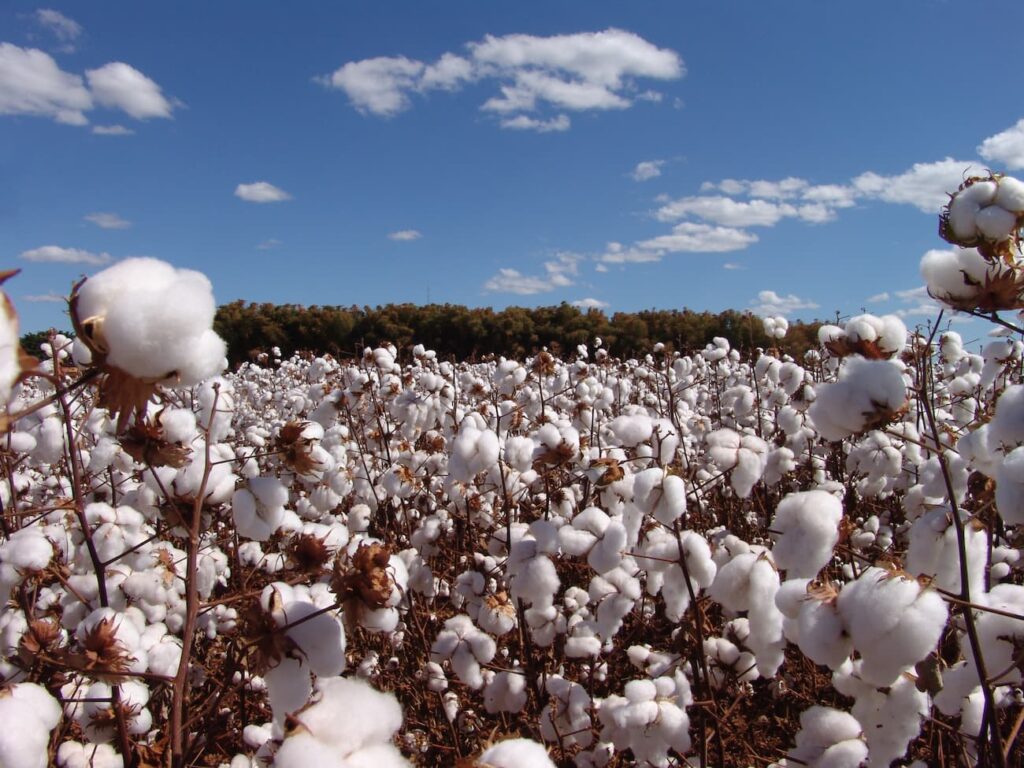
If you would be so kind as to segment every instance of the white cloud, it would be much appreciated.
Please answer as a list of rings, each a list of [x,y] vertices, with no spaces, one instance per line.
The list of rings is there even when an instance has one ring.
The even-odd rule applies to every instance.
[[[609,303],[590,297],[589,297],[571,302],[573,306],[583,309],[604,309],[608,307]]]
[[[668,203],[656,211],[655,216],[659,221],[667,222],[690,216],[699,218],[729,227],[764,226],[773,226],[783,218],[799,215],[797,209],[791,205],[774,203],[759,199],[748,201],[736,201],[729,197],[717,196],[687,197]]]
[[[483,287],[485,292],[512,293],[526,295],[549,292],[557,288],[572,286],[578,273],[578,266],[584,257],[574,253],[564,252],[556,254],[554,259],[544,262],[545,276],[525,275],[515,269],[503,268],[486,282]]]
[[[611,242],[607,244],[605,252],[597,257],[599,262],[610,263],[647,263],[660,261],[663,255],[661,251],[643,249],[635,247],[626,248],[621,243]]]
[[[872,304],[875,303],[880,303],[884,302],[889,301],[891,297],[889,292],[880,292],[882,293],[875,294],[871,296],[866,299],[866,303]]]
[[[852,180],[853,187],[863,196],[888,202],[914,205],[926,213],[936,213],[948,200],[948,194],[957,190],[973,163],[948,158],[930,163],[916,163],[906,172],[893,176],[884,176],[869,171]]]
[[[406,92],[416,88],[420,77],[426,69],[424,63],[403,57],[377,57],[358,61],[348,62],[329,76],[320,80],[331,87],[344,91],[355,108],[361,112],[384,117],[394,116],[411,106]]]
[[[111,229],[116,230],[131,228],[131,223],[115,213],[103,212],[97,212],[83,216],[84,220],[91,222],[103,229]]]
[[[286,201],[291,199],[291,195],[283,190],[265,181],[258,181],[253,183],[243,184],[239,184],[236,188],[234,194],[241,199],[249,202],[260,203],[265,203]]]
[[[600,263],[595,266],[595,271],[601,273],[605,273],[609,271],[608,267],[604,264]]]
[[[795,177],[788,177],[781,180],[773,181],[768,180],[726,179],[718,183],[706,182],[701,186],[701,191],[708,191],[717,190],[729,195],[736,195],[745,194],[755,198],[786,200],[791,199],[797,196],[809,187],[809,182],[804,179]]]
[[[114,125],[94,125],[92,128],[92,134],[114,136],[133,135],[134,131],[122,125],[116,124]]]
[[[274,238],[270,238],[259,243],[256,247],[257,250],[271,250],[276,248],[283,244],[280,240]]]
[[[638,163],[630,175],[635,181],[640,182],[646,181],[661,176],[661,167],[665,162],[662,160],[654,160],[652,161],[642,161]]]
[[[152,80],[136,69],[123,62],[111,62],[97,69],[87,71],[86,76],[95,99],[102,105],[122,110],[134,118],[142,120],[150,118],[170,118],[173,110],[171,103],[164,97],[159,86]]]
[[[676,80],[686,73],[678,53],[657,47],[635,34],[615,28],[599,32],[542,37],[523,34],[485,37],[482,41],[467,44],[468,57],[445,51],[433,65],[405,57],[380,57],[348,62],[328,76],[317,78],[320,83],[343,91],[358,111],[389,118],[411,107],[410,93],[438,90],[457,91],[468,82],[494,81],[499,94],[486,100],[481,109],[505,116],[499,121],[502,127],[544,131],[561,131],[570,127],[566,116],[532,118],[525,114],[546,107],[576,111],[630,108],[637,78]],[[635,98],[654,101],[662,97],[654,91],[645,91]]]
[[[800,298],[793,294],[782,296],[771,290],[763,290],[758,293],[757,299],[751,301],[751,309],[756,315],[767,316],[779,315],[786,316],[799,310],[808,309],[816,309],[820,306],[815,302]]]
[[[51,118],[60,123],[85,126],[89,122],[86,113],[98,105],[119,109],[138,119],[171,116],[172,106],[162,94],[159,85],[132,67],[122,62],[113,62],[86,72],[87,87],[81,76],[62,71],[50,55],[37,49],[21,48],[9,43],[0,43],[0,115],[30,115]],[[94,129],[95,133],[110,135],[127,131],[112,127]]]
[[[736,263],[731,262],[727,262],[722,265],[724,270],[735,271],[746,269],[743,265]]]
[[[673,227],[673,233],[638,242],[637,247],[642,250],[670,252],[726,252],[744,249],[758,241],[757,236],[744,230],[689,222],[683,222]]]
[[[1010,169],[1017,169],[1024,168],[1024,118],[1010,128],[987,138],[977,147],[977,151],[981,157],[988,161],[1001,164]]]
[[[412,241],[422,238],[422,233],[414,229],[408,229],[389,233],[387,238],[397,241]]]
[[[21,296],[21,299],[27,302],[36,303],[62,303],[67,301],[67,297],[52,292],[47,294],[25,295]]]
[[[509,268],[503,268],[484,284],[484,291],[489,292],[512,293],[522,295],[529,295],[551,291],[553,287],[548,280],[540,277],[524,275],[517,270]]]
[[[571,126],[571,119],[566,115],[560,114],[553,118],[546,120],[539,120],[523,114],[510,118],[501,120],[500,124],[502,128],[516,130],[533,130],[542,133],[567,131]]]
[[[82,33],[82,26],[58,11],[51,9],[38,9],[35,15],[38,22],[50,30],[59,41],[66,43],[73,43]],[[73,51],[73,46],[64,47],[67,52]]]
[[[81,263],[95,265],[103,265],[113,260],[110,254],[104,252],[98,254],[81,249],[73,248],[65,248],[54,245],[48,245],[22,252],[19,257],[28,261],[40,263]]]
[[[24,49],[9,43],[0,43],[0,114],[15,115],[20,114],[54,118],[58,122],[73,125],[85,125],[88,121],[84,113],[93,107],[92,97],[80,76],[62,71],[48,53],[35,49]]]

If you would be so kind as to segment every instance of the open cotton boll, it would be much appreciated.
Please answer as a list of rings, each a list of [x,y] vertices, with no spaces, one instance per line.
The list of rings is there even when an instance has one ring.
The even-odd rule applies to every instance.
[[[730,472],[730,483],[736,494],[742,498],[749,497],[754,485],[761,477],[766,467],[768,447],[764,440],[753,435],[742,435],[728,428],[723,428],[707,434],[708,455],[718,469],[723,472]]]
[[[1000,462],[996,471],[996,485],[995,494],[996,506],[1000,516],[1007,525],[1018,525],[1024,523],[1024,445],[1013,450]]]
[[[820,384],[815,387],[816,398],[808,411],[823,439],[836,441],[874,427],[892,418],[905,405],[907,398],[907,388],[900,368],[891,362],[882,360],[868,360],[857,357],[845,359],[837,382]]]
[[[410,765],[390,742],[392,736],[402,725],[402,711],[393,695],[381,693],[362,681],[335,677],[321,680],[313,703],[293,715],[295,724],[275,754],[273,760],[275,768],[306,768],[312,765],[328,768],[393,768]]]
[[[905,558],[905,568],[911,575],[930,577],[936,587],[956,594],[960,594],[960,559],[956,528],[951,512],[947,507],[928,511],[916,520],[909,533],[909,544]],[[988,550],[987,536],[983,527],[977,527],[966,519],[964,527],[969,585],[973,594],[977,594],[984,589]]]
[[[464,426],[455,439],[449,463],[449,473],[452,480],[469,484],[478,473],[495,465],[499,457],[499,442],[496,434],[491,431],[482,431],[471,426]]]
[[[444,628],[438,635],[431,648],[431,656],[436,660],[450,659],[453,670],[462,682],[475,690],[484,686],[480,665],[488,663],[494,658],[497,648],[493,639],[474,625],[472,620],[468,615],[462,614],[446,620]]]
[[[484,751],[473,764],[479,768],[555,768],[555,764],[550,758],[546,749],[540,744],[526,738],[517,738],[503,741],[493,745]]]
[[[91,320],[101,347],[106,349],[106,362],[136,378],[159,381],[166,380],[173,385],[189,386],[217,373],[221,368],[226,352],[224,342],[211,330],[215,309],[211,286],[206,276],[192,270],[178,269],[154,258],[125,259],[86,280],[79,289],[76,301],[76,316],[84,324]]]
[[[669,527],[686,512],[686,492],[683,479],[676,475],[667,475],[660,468],[651,468],[638,473],[634,478],[634,503],[646,514],[652,514],[657,521]]]
[[[319,607],[305,600],[297,600],[285,604],[280,615],[274,616],[279,626],[290,626],[286,631],[286,635],[296,647],[298,653],[314,674],[323,677],[336,676],[344,670],[346,664],[345,651],[345,634],[341,619],[332,612],[321,613]]]
[[[837,607],[854,646],[862,658],[862,678],[878,686],[890,685],[899,674],[924,658],[935,648],[948,619],[948,609],[938,592],[923,589],[916,579],[892,573],[877,567],[869,567],[857,579],[844,585],[837,600]]]
[[[47,750],[51,732],[61,720],[61,706],[46,689],[34,683],[20,683],[0,692],[0,722],[4,723],[0,731],[0,765],[15,768],[45,768],[48,761]]]
[[[771,552],[776,565],[787,573],[790,578],[813,578],[830,560],[839,536],[838,526],[843,514],[841,501],[830,493],[818,490],[788,494],[778,505],[771,526],[775,543]]]
[[[275,533],[285,519],[284,505],[288,502],[288,490],[277,477],[255,477],[248,480],[248,488],[241,488],[235,492],[232,498],[233,517],[237,531],[240,536],[258,541],[266,541]]]
[[[59,768],[123,768],[123,757],[109,744],[84,743],[76,741],[64,741],[58,748],[56,758]]]
[[[0,292],[0,406],[5,406],[11,398],[11,392],[16,380],[21,372],[19,357],[19,320],[13,306],[5,293]]]
[[[850,714],[834,709],[816,705],[803,712],[800,717],[801,730],[795,735],[795,747],[788,754],[788,758],[813,768],[859,768],[868,756],[868,748],[863,740],[861,724]]]

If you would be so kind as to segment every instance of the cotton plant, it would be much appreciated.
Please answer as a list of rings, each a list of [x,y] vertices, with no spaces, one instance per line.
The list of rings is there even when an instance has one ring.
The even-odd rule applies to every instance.
[[[626,683],[622,695],[611,695],[603,701],[599,714],[602,726],[601,736],[603,740],[610,741],[620,750],[631,749],[638,765],[667,766],[673,764],[672,752],[682,756],[690,750],[689,717],[686,709],[693,701],[688,679],[678,671],[675,676],[632,680]]]
[[[896,363],[885,360],[875,360],[853,357],[844,360],[837,382],[819,384],[815,389],[815,399],[808,412],[819,434],[825,439],[831,441],[840,440],[889,422],[897,415],[907,402],[907,388],[902,372]]]

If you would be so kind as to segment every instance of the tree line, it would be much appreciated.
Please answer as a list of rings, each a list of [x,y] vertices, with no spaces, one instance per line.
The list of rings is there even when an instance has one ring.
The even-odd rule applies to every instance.
[[[617,312],[609,316],[599,309],[580,309],[567,303],[537,308],[509,307],[500,311],[449,304],[390,304],[376,307],[306,306],[292,304],[248,303],[240,300],[219,307],[213,328],[227,341],[232,366],[278,346],[284,356],[301,351],[345,357],[361,354],[362,349],[389,342],[406,354],[415,343],[436,351],[440,357],[467,360],[493,355],[520,358],[545,347],[554,352],[572,354],[580,343],[592,347],[598,337],[611,355],[622,357],[644,355],[659,341],[687,354],[702,348],[717,336],[727,338],[732,346],[743,348],[778,346],[794,354],[815,346],[818,323],[793,323],[785,339],[780,342],[767,338],[760,319],[751,313],[732,310],[717,313],[682,310],[645,310],[633,313]]]

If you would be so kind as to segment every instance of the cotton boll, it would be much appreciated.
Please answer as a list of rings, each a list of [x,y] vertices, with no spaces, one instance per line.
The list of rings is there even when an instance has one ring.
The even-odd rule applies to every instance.
[[[258,541],[266,541],[275,533],[285,518],[284,506],[288,500],[288,489],[275,477],[253,477],[248,482],[248,488],[237,489],[232,498],[232,510],[236,529],[240,536]]]
[[[865,570],[858,579],[845,585],[839,595],[837,605],[847,631],[862,659],[862,675],[865,680],[879,686],[889,685],[904,670],[914,665],[934,649],[948,618],[948,608],[938,593],[931,590],[923,590],[916,580],[890,573],[876,566]]]
[[[993,205],[981,209],[975,219],[977,230],[986,240],[998,241],[1006,239],[1015,231],[1017,224],[1017,215],[998,206]]]
[[[484,705],[488,713],[495,714],[499,712],[519,713],[527,703],[527,693],[526,676],[521,673],[503,671],[494,675],[484,688]]]
[[[838,526],[843,514],[841,501],[825,491],[813,490],[805,492],[788,494],[779,504],[771,526],[777,533],[771,535],[775,542],[772,553],[777,566],[786,571],[789,577],[812,578],[831,560],[833,549],[839,538]]]
[[[795,736],[795,748],[788,753],[788,757],[805,765],[817,768],[857,768],[868,758],[867,746],[862,739],[862,726],[851,714],[821,706],[813,706],[800,715],[801,730]]]
[[[123,758],[108,744],[83,743],[76,741],[64,741],[58,748],[56,757],[58,767],[63,768],[123,768]]]
[[[997,510],[1005,523],[1011,525],[1018,525],[1024,522],[1024,446],[1012,450],[1000,463],[996,472],[996,488],[995,497]]]
[[[78,290],[76,311],[79,321],[91,320],[96,324],[107,351],[106,362],[137,378],[152,380],[170,379],[172,385],[190,385],[219,372],[225,352],[224,343],[211,330],[215,307],[209,280],[196,271],[180,269],[154,259],[140,258],[124,260],[86,280]]]
[[[298,711],[307,701],[312,691],[312,684],[308,670],[299,659],[285,658],[264,674],[270,706],[273,713],[275,726],[281,729],[288,714]]]
[[[482,753],[476,761],[476,765],[491,768],[555,768],[555,764],[550,758],[547,751],[541,744],[523,738],[505,740],[490,747]]]
[[[909,534],[909,544],[905,559],[906,570],[913,575],[930,577],[937,588],[960,594],[960,561],[957,534],[951,511],[945,508],[928,511],[914,523]],[[973,594],[983,591],[988,548],[987,537],[984,530],[965,520],[964,527],[969,585]]]
[[[873,427],[878,423],[890,419],[906,402],[906,385],[899,367],[888,361],[863,359],[854,357],[844,360],[838,382],[821,384],[815,388],[816,398],[810,409],[810,415],[822,437],[830,441],[836,441]]]
[[[492,431],[481,431],[475,428],[467,426],[460,431],[453,444],[449,467],[450,476],[456,481],[468,483],[479,473],[496,464],[499,456],[499,444],[497,436]]]
[[[336,676],[344,670],[346,662],[345,655],[345,638],[344,629],[340,619],[331,612],[320,613],[320,608],[310,602],[300,600],[284,604],[281,615],[274,618],[280,626],[292,625],[286,630],[287,637],[295,644],[300,655],[314,674],[323,677]]]
[[[44,768],[47,764],[47,749],[51,732],[62,718],[60,705],[46,689],[34,683],[19,683],[0,693],[0,720],[4,725],[0,732],[0,765],[21,768]]]

